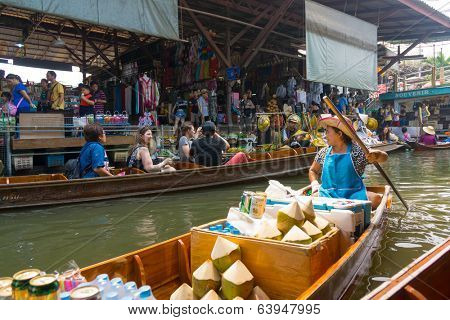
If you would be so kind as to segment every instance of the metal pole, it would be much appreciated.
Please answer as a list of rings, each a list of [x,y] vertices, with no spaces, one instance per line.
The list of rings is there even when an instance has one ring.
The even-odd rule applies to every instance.
[[[6,165],[5,163],[6,171],[6,176],[11,176],[12,174],[12,164],[11,159],[12,161],[11,148],[11,138],[9,126],[8,126],[5,131],[5,148],[6,154],[5,159]]]

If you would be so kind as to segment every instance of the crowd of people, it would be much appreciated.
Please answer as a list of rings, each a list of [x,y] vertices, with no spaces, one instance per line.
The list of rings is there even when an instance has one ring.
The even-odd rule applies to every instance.
[[[65,105],[65,89],[63,85],[57,81],[57,73],[51,70],[46,73],[46,77],[42,79],[40,83],[41,87],[41,92],[36,104],[32,101],[28,88],[24,84],[22,80],[18,75],[12,74],[8,74],[5,78],[8,84],[10,91],[5,91],[1,93],[2,103],[2,113],[15,118],[18,123],[20,113],[26,113],[34,111],[45,113],[64,113]],[[92,81],[90,86],[82,84],[78,86],[80,93],[80,104],[79,115],[84,116],[90,114],[95,114],[99,112],[103,113],[106,102],[106,97],[103,91],[99,89],[98,82]]]

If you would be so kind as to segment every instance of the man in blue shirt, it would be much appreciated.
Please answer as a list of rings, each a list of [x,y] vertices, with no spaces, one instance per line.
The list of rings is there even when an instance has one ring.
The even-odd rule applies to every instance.
[[[79,160],[80,162],[80,170],[82,178],[92,178],[106,176],[113,176],[109,171],[108,165],[109,165],[107,154],[102,144],[106,142],[106,136],[101,125],[94,123],[96,124],[89,124],[84,127],[84,135],[86,142],[81,151]]]
[[[338,110],[342,113],[346,113],[346,111],[348,108],[348,101],[344,94],[341,94],[339,100],[338,107],[337,105]]]

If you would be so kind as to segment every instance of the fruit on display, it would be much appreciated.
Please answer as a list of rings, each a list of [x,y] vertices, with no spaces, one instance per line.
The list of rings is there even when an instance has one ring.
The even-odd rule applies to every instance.
[[[270,300],[269,296],[258,286],[257,286],[255,287],[254,287],[248,299],[251,300]]]
[[[287,242],[301,244],[306,245],[312,243],[312,238],[301,229],[297,226],[295,224],[283,238],[282,240],[283,242]]]
[[[239,260],[227,269],[227,270],[222,276],[222,293],[225,298],[229,300],[232,300],[238,296],[244,298],[242,299],[247,299],[251,293],[254,286],[254,277],[243,263]]]
[[[184,283],[170,296],[170,300],[195,300],[193,292],[193,290],[188,284]]]
[[[283,236],[282,235],[281,231],[277,228],[277,224],[275,220],[271,220],[262,220],[255,237],[265,239],[281,240]]]
[[[303,231],[309,235],[312,239],[314,241],[318,239],[323,236],[323,235],[320,229],[319,229],[310,222],[308,221],[306,221],[301,228],[302,228]]]
[[[324,235],[330,231],[331,231],[331,227],[329,222],[325,219],[321,217],[317,216],[312,222]]]
[[[276,113],[280,112],[279,105],[278,107],[276,96],[275,94],[272,99],[268,101],[267,108],[267,112],[270,113]]]
[[[300,207],[305,217],[308,221],[313,221],[316,217],[313,204],[311,197],[309,197],[306,201],[305,203],[301,202],[300,203]]]
[[[217,291],[220,287],[220,274],[214,266],[212,260],[207,260],[199,267],[197,269],[193,274],[192,279],[192,287],[194,295],[200,298],[204,296],[208,291],[212,290]]]
[[[295,225],[301,227],[305,221],[305,217],[298,202],[294,201],[289,204],[279,209],[277,215],[277,228],[284,234],[288,233],[291,228]]]
[[[222,237],[217,237],[215,244],[211,253],[211,258],[214,266],[220,273],[224,273],[232,264],[241,259],[241,251],[239,245],[226,239]]]
[[[270,117],[267,115],[263,115],[259,117],[257,123],[258,130],[261,132],[266,132],[270,126]]]
[[[208,293],[203,296],[200,300],[222,300],[219,296],[214,290],[210,290]]]

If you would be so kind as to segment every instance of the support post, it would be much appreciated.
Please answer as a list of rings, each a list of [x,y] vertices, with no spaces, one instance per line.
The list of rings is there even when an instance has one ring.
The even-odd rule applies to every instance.
[[[233,124],[231,108],[231,91],[232,93],[231,81],[230,81],[227,76],[226,95],[226,106],[227,110],[228,128],[229,133],[230,133]],[[226,29],[226,39],[225,43],[226,49],[226,56],[229,62],[230,60],[231,62],[231,47],[230,32],[230,28],[228,23],[227,22]],[[229,12],[229,8],[227,8],[227,16]]]
[[[121,73],[120,66],[120,61],[119,50],[117,40],[117,32],[118,31],[114,30],[114,42],[115,64],[115,72],[117,77],[120,77]]]
[[[83,79],[83,83],[85,83],[86,79],[86,67],[87,69],[86,62],[87,64],[86,55],[86,31],[84,27],[82,28],[83,32],[82,38],[83,36],[82,43],[82,69]]]
[[[431,81],[431,82],[433,89],[436,85],[436,68],[434,65],[432,68]]]
[[[284,15],[287,10],[292,4],[295,0],[284,0],[280,7],[276,12],[271,18],[264,28],[258,35],[244,54],[242,61],[244,61],[243,66],[245,68],[247,68],[259,50],[264,44],[270,34],[275,28],[278,24]]]

